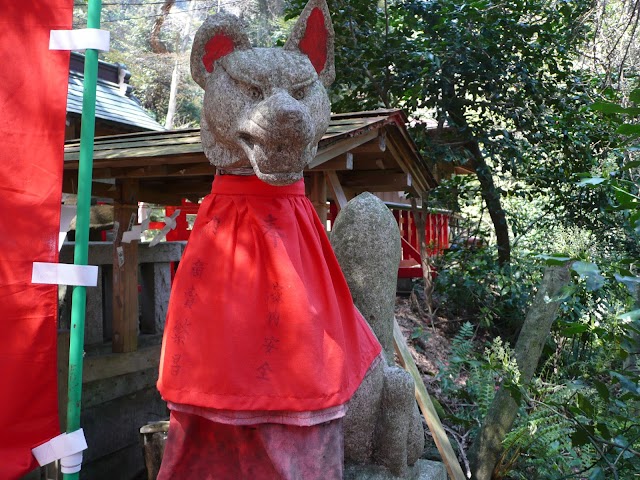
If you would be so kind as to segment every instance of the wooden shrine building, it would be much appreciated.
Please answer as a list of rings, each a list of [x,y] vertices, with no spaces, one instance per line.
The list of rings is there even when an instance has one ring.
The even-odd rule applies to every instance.
[[[364,191],[376,192],[405,191],[421,196],[437,184],[405,128],[406,118],[401,110],[380,110],[369,112],[333,115],[327,132],[320,142],[317,155],[305,171],[307,193],[322,220],[326,223],[328,198],[332,199],[339,208],[352,197]],[[92,190],[95,196],[114,199],[114,220],[123,226],[129,225],[132,215],[137,213],[138,201],[166,205],[179,205],[183,197],[196,201],[209,193],[214,175],[214,167],[210,165],[203,152],[199,129],[104,136],[95,140],[93,180]],[[138,315],[137,289],[138,285],[138,242],[122,243],[119,234],[114,250],[114,272],[118,264],[117,249],[126,260],[119,275],[114,274],[113,297],[113,352],[135,351],[137,347]],[[63,193],[77,193],[77,178],[79,141],[66,143],[65,150]]]

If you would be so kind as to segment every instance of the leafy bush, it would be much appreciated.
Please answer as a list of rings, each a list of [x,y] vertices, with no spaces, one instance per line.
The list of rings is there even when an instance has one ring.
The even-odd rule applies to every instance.
[[[493,478],[531,479],[587,478],[591,479],[632,478],[640,472],[640,378],[637,367],[628,363],[629,354],[637,350],[637,337],[640,333],[640,309],[620,316],[627,306],[624,301],[629,299],[628,292],[605,271],[608,281],[594,289],[588,289],[586,280],[576,273],[574,285],[569,289],[540,368],[530,385],[522,385],[512,348],[498,336],[480,348],[474,340],[474,324],[465,323],[453,340],[449,359],[442,367],[438,377],[447,409],[446,419],[461,438],[473,438],[480,426],[498,388],[507,388],[520,403],[520,410],[514,427],[504,441],[504,452]]]
[[[435,288],[441,309],[447,316],[461,317],[485,328],[493,328],[507,338],[513,338],[522,323],[529,303],[534,292],[534,286],[541,277],[541,268],[530,259],[515,258],[511,266],[506,268],[500,267],[496,262],[494,252],[488,248],[479,249],[463,249],[447,252],[440,261]]]

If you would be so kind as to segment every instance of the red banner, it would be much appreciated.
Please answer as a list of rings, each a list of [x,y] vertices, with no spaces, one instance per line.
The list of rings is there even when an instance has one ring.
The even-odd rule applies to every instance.
[[[58,262],[58,243],[69,52],[49,51],[49,33],[51,29],[71,30],[73,0],[0,0],[0,63],[4,69],[0,89],[0,268],[0,380],[2,384],[0,399],[0,479],[16,479],[37,466],[30,449],[57,435],[59,431],[57,385],[57,286],[31,284],[32,262]]]

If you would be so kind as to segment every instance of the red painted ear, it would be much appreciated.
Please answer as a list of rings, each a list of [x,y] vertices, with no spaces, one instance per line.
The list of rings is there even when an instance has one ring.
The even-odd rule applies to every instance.
[[[190,63],[192,76],[198,85],[205,88],[207,78],[213,72],[216,61],[235,51],[251,49],[249,38],[245,32],[245,26],[241,20],[231,14],[216,14],[206,19],[196,33],[191,53]]]
[[[214,68],[214,62],[219,59],[231,53],[235,47],[233,40],[228,36],[223,33],[218,33],[209,40],[205,45],[205,53],[202,58],[202,62],[207,72],[211,73]]]
[[[334,54],[334,33],[326,0],[309,0],[295,25],[289,38],[283,48],[286,50],[297,51],[306,55],[317,72],[321,82],[327,87],[335,80]]]
[[[328,37],[328,31],[325,25],[325,19],[322,10],[316,7],[311,12],[306,23],[306,27],[304,35],[299,44],[300,51],[308,56],[317,73],[321,74],[325,67],[327,59]]]

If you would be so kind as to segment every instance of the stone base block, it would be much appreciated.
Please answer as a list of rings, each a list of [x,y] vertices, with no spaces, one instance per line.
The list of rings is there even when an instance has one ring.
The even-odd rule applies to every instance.
[[[446,469],[443,463],[426,460],[417,460],[406,477],[396,477],[380,466],[374,465],[345,465],[344,475],[343,480],[448,480]]]

